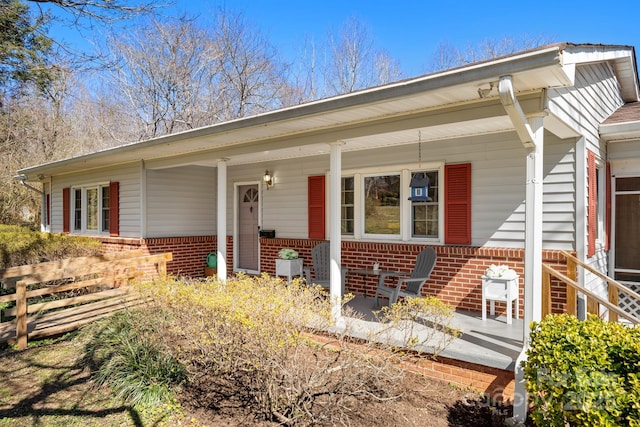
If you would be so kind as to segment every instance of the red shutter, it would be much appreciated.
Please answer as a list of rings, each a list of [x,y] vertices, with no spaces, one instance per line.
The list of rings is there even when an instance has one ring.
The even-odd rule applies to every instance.
[[[67,187],[63,189],[63,228],[63,233],[70,233],[70,189],[71,188]]]
[[[109,230],[110,236],[119,236],[119,182],[110,182],[109,189]]]
[[[319,176],[308,176],[308,228],[309,238],[316,239],[325,239],[325,175]]]
[[[592,151],[588,151],[587,166],[588,184],[587,231],[588,235],[587,250],[587,256],[591,257],[595,255],[595,249],[597,229],[596,209],[597,207],[597,195],[596,170],[595,155]]]
[[[446,165],[445,166],[445,244],[462,244],[466,245],[471,244],[471,163]]]
[[[45,214],[46,216],[45,221],[45,225],[48,226],[50,225],[50,193],[46,194],[45,203]]]
[[[611,222],[612,206],[612,193],[611,182],[612,178],[611,173],[611,167],[609,162],[607,162],[606,167],[606,177],[605,192],[606,201],[605,210],[606,208],[605,217],[605,234],[604,250],[609,252],[610,246]]]

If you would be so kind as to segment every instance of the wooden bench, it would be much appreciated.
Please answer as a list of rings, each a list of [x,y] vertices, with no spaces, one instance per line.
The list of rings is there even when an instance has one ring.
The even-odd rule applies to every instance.
[[[13,320],[0,323],[0,342],[17,340],[18,348],[22,350],[27,347],[27,339],[38,338],[67,332],[124,308],[138,305],[144,303],[141,297],[132,291],[128,284],[130,280],[141,276],[144,267],[155,266],[154,274],[162,277],[166,275],[166,263],[172,260],[172,253],[167,253],[143,256],[137,251],[110,255],[76,258],[24,266],[13,267],[0,271],[0,282],[4,289],[15,289],[14,293],[0,296],[0,304],[15,301],[15,306],[0,311],[1,318],[14,317]],[[80,291],[84,294],[51,301],[29,304],[27,299],[75,290]],[[38,284],[45,285],[28,291],[26,287]]]

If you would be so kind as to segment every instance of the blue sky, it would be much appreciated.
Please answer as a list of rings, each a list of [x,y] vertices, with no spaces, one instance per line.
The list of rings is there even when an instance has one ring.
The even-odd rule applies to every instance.
[[[558,41],[581,43],[623,44],[640,48],[640,0],[608,2],[596,1],[568,2],[542,0],[533,2],[514,0],[508,1],[500,0],[487,2],[451,0],[442,1],[424,0],[369,1],[357,0],[324,0],[320,1],[290,0],[230,0],[226,1],[178,0],[176,8],[194,13],[206,14],[220,6],[241,11],[267,34],[272,42],[287,56],[295,53],[306,35],[321,40],[330,28],[339,28],[350,16],[355,16],[369,26],[375,38],[376,46],[387,51],[400,62],[401,68],[407,76],[422,72],[442,41],[461,47],[476,43],[486,38],[519,37],[526,33],[529,37],[543,36]]]
[[[181,12],[206,16],[214,13],[219,7],[241,12],[260,29],[288,60],[292,60],[306,36],[321,42],[331,28],[337,29],[349,18],[355,16],[369,27],[375,39],[376,48],[385,50],[398,61],[405,76],[417,75],[425,71],[439,44],[445,42],[461,48],[478,43],[484,39],[498,39],[503,37],[520,38],[525,34],[530,38],[543,37],[547,39],[580,43],[619,44],[640,47],[640,1],[598,2],[594,1],[568,2],[541,0],[533,2],[496,0],[489,2],[466,1],[398,0],[394,1],[332,0],[312,1],[300,0],[175,0],[175,6],[165,13],[177,15]]]

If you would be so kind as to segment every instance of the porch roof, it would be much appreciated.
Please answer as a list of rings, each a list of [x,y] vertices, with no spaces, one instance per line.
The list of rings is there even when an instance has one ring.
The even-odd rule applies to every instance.
[[[219,159],[229,159],[228,165],[329,153],[327,143],[344,141],[344,151],[416,142],[419,129],[424,140],[444,140],[456,137],[514,130],[513,126],[498,99],[497,82],[501,76],[510,75],[525,109],[529,98],[531,111],[540,111],[540,92],[549,87],[572,86],[576,63],[599,60],[612,61],[627,99],[637,100],[638,89],[633,48],[620,46],[576,45],[561,43],[546,46],[523,52],[377,87],[244,118],[108,149],[85,155],[18,170],[29,181],[41,180],[51,176],[143,160],[147,169],[156,169],[191,164],[214,166]],[[561,137],[569,136],[572,131],[550,113],[545,119],[545,127]]]

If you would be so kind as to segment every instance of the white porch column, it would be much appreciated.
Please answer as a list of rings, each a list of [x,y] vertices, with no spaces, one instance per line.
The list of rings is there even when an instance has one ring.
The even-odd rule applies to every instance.
[[[341,142],[330,143],[330,200],[329,217],[330,231],[329,235],[330,245],[330,295],[332,308],[331,311],[333,320],[338,320],[341,316],[341,307],[342,291],[343,287],[341,271],[341,168]]]
[[[226,246],[227,230],[227,159],[220,159],[217,163],[217,274],[218,280],[225,282],[227,278]]]
[[[527,119],[533,133],[534,141],[533,147],[529,149],[526,159],[525,233],[524,284],[523,349],[516,361],[515,376],[514,418],[521,423],[526,419],[527,407],[527,398],[521,362],[526,359],[526,351],[529,346],[530,331],[529,326],[532,321],[540,322],[542,315],[542,253],[543,203],[543,148],[544,144],[543,131],[543,116],[537,116]]]

